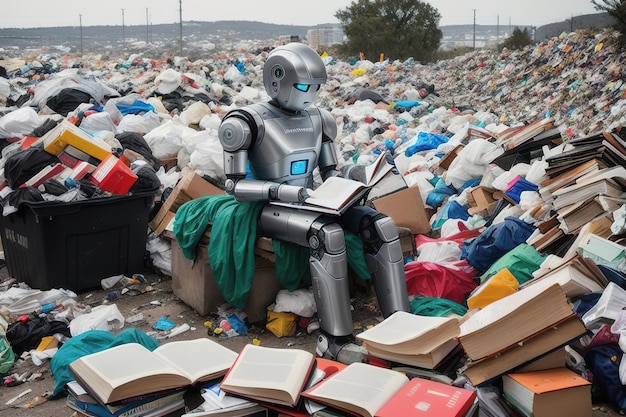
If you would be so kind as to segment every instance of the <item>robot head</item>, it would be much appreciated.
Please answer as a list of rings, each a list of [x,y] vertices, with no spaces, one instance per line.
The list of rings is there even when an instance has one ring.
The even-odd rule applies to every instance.
[[[313,101],[321,85],[325,83],[327,79],[326,69],[320,56],[311,48],[303,44],[294,42],[274,49],[269,55],[265,63],[263,71],[264,85],[267,93],[280,107],[292,111],[298,111],[306,109]]]

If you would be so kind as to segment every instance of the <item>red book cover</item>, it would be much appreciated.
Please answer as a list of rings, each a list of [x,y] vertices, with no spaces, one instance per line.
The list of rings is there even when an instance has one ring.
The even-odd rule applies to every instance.
[[[375,417],[396,417],[401,416],[405,417],[418,416],[449,417],[463,417],[470,409],[476,398],[476,392],[435,381],[419,378],[413,378],[395,394],[376,412]]]

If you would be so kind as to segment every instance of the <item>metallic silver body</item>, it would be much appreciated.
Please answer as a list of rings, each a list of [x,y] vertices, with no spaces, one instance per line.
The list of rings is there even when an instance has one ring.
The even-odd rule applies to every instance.
[[[254,104],[228,113],[223,119],[219,131],[220,140],[224,148],[224,159],[227,191],[239,200],[300,202],[304,200],[313,184],[313,172],[318,167],[323,179],[336,174],[337,159],[333,141],[336,135],[337,125],[329,112],[311,105],[319,86],[326,81],[326,72],[321,58],[311,49],[301,44],[290,44],[276,49],[269,55],[264,68],[264,82],[267,92],[273,98],[270,102]],[[295,208],[267,204],[262,210],[258,225],[260,234],[310,248],[310,269],[320,326],[323,331],[334,336],[350,335],[353,329],[350,306],[347,257],[344,234],[344,228],[357,233],[365,240],[366,258],[380,307],[385,317],[398,310],[409,311],[402,253],[396,227],[391,219],[367,207],[358,207],[338,218]]]

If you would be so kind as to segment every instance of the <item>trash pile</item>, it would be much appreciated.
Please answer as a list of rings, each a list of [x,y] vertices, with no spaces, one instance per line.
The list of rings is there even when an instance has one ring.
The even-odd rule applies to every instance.
[[[623,56],[616,49],[614,32],[574,31],[518,51],[478,51],[426,66],[410,60],[374,62],[363,58],[348,62],[323,54],[329,78],[318,94],[318,106],[330,109],[338,124],[337,149],[341,165],[371,163],[383,152],[389,153],[408,188],[417,187],[420,205],[412,214],[427,219],[428,232],[413,235],[414,249],[407,257],[405,267],[413,314],[462,316],[472,310],[481,310],[573,264],[593,281],[565,294],[586,326],[585,337],[577,337],[567,361],[584,357],[590,346],[605,346],[576,371],[597,383],[606,401],[626,410],[626,399],[620,380],[625,372],[599,375],[607,357],[621,357],[622,292],[626,290],[626,250],[621,239],[626,229],[626,170],[626,91]],[[224,181],[222,151],[217,132],[222,116],[234,108],[267,99],[261,77],[269,46],[250,42],[220,56],[191,62],[185,58],[163,61],[137,55],[115,61],[103,61],[96,57],[45,57],[33,62],[5,62],[8,78],[0,78],[0,136],[4,145],[0,162],[4,187],[0,192],[5,216],[19,211],[22,205],[35,201],[79,202],[94,194],[132,194],[137,183],[157,194],[151,216],[164,204],[187,168],[219,187]],[[78,146],[71,164],[48,152],[58,136],[59,125],[102,143],[106,156]],[[151,229],[145,245],[154,266],[171,277],[170,242]],[[117,182],[112,189],[90,179],[111,154],[115,165],[136,182]],[[275,311],[273,333],[285,337],[302,316],[297,308]],[[215,334],[245,332],[245,322],[231,312],[218,323],[206,323]],[[15,286],[0,294],[0,305],[16,315],[13,293]],[[42,304],[18,308],[20,315],[43,309],[46,292],[32,297]],[[0,372],[11,372],[11,350],[5,342]],[[59,163],[69,168],[45,176],[41,170]],[[72,291],[62,290],[64,299],[55,303],[72,306]],[[54,157],[36,165],[32,154]],[[163,316],[158,330],[174,325]],[[8,337],[12,323],[2,323]],[[595,312],[593,319],[583,319],[589,311]],[[140,168],[148,173],[140,183]],[[121,288],[110,296],[122,296]],[[80,305],[67,310],[80,312]]]

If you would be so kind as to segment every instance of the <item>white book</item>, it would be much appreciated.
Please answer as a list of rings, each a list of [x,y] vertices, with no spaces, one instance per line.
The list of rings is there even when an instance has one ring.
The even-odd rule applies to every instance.
[[[199,382],[223,376],[235,361],[237,353],[218,343],[207,338],[201,338],[190,340],[168,342],[151,351],[139,343],[128,343],[84,356],[72,362],[69,366],[71,371],[84,388],[101,403],[105,404],[150,393],[187,386]]]
[[[271,348],[248,344],[240,352],[235,362],[229,370],[220,384],[220,388],[227,393],[239,396],[256,401],[274,403],[293,408],[299,401],[301,392],[306,385],[315,363],[315,358],[312,353],[301,349]]]
[[[459,335],[460,329],[459,318],[450,316],[446,317],[424,316],[401,311],[394,313],[377,325],[358,334],[357,338],[363,341],[367,348],[372,348],[402,354],[428,354],[443,344]]]

